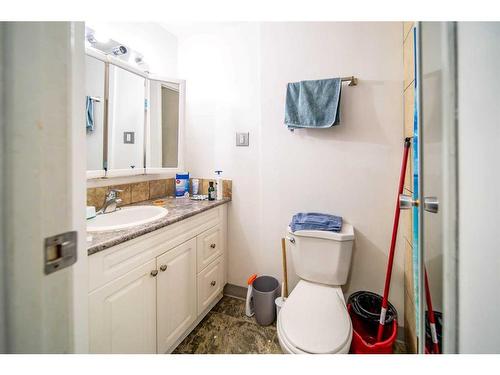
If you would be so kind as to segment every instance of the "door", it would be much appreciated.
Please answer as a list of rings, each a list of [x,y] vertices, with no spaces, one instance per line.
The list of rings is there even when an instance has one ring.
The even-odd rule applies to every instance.
[[[165,353],[175,342],[180,336],[196,319],[196,238],[193,238],[158,257],[156,265],[159,272],[158,277],[157,300],[157,320],[158,328],[157,343],[158,353]]]
[[[415,163],[417,167],[416,180],[416,241],[414,262],[416,298],[415,302],[418,345],[418,353],[440,353],[444,351],[452,353],[456,350],[446,341],[453,342],[457,330],[448,328],[449,335],[443,335],[445,326],[453,327],[455,307],[454,292],[444,293],[444,282],[453,283],[456,273],[453,265],[456,252],[456,202],[457,192],[456,169],[457,165],[456,150],[455,98],[454,55],[453,24],[436,22],[418,22],[416,30],[416,125],[415,132],[416,142]],[[444,311],[445,306],[449,307]]]
[[[88,352],[86,256],[85,225],[85,157],[84,100],[84,22],[7,22],[0,24],[2,85],[0,89],[4,106],[0,113],[3,146],[0,150],[2,162],[2,208],[0,248],[2,282],[8,292],[0,303],[0,322],[4,316],[8,326],[4,333],[4,351],[12,353],[59,353]],[[44,270],[44,249],[45,238],[76,230],[77,262],[48,275]]]
[[[131,354],[138,353],[149,354],[156,353],[156,277],[158,273],[156,267],[156,262],[153,260],[93,292],[89,296],[90,346],[90,353],[106,353]]]

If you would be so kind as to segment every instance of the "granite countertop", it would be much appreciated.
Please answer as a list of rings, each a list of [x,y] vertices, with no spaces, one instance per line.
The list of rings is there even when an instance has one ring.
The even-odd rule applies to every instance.
[[[166,199],[166,204],[162,206],[167,208],[169,212],[166,217],[149,223],[119,230],[87,233],[87,247],[88,255],[91,255],[116,245],[172,224],[231,201],[228,197],[222,200],[208,201],[209,200],[198,201],[185,198],[164,197],[155,199]],[[128,206],[145,205],[152,205],[153,200],[149,200]]]

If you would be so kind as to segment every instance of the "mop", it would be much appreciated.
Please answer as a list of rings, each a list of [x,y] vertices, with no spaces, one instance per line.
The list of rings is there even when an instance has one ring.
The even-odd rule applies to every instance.
[[[400,175],[399,186],[394,217],[392,237],[389,254],[386,277],[383,297],[378,330],[377,335],[377,342],[382,341],[384,329],[386,315],[388,307],[388,297],[390,286],[395,250],[396,241],[399,223],[400,210],[399,197],[403,192],[404,182],[409,151],[411,144],[411,137],[406,137],[404,145],[404,152]]]
[[[425,291],[428,310],[428,318],[431,331],[431,336],[434,350],[434,354],[439,354],[439,346],[436,328],[436,324],[435,317],[433,309],[431,297],[429,285],[427,272],[425,268]]]

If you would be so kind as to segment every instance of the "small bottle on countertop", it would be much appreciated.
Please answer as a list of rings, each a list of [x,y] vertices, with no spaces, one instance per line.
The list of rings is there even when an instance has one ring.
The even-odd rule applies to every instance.
[[[222,171],[221,170],[217,170],[215,171],[216,177],[216,199],[218,200],[222,200],[223,198],[223,184],[221,176]]]
[[[212,181],[209,182],[208,193],[208,200],[215,200],[216,198],[216,193],[215,191],[214,182]]]

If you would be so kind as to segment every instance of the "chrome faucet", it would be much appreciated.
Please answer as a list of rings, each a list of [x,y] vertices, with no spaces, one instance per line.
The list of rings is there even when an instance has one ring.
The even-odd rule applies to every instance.
[[[107,193],[102,208],[96,213],[99,214],[104,214],[113,212],[117,210],[117,204],[121,203],[122,199],[118,198],[117,192],[118,194],[124,190],[114,189],[110,189]]]

